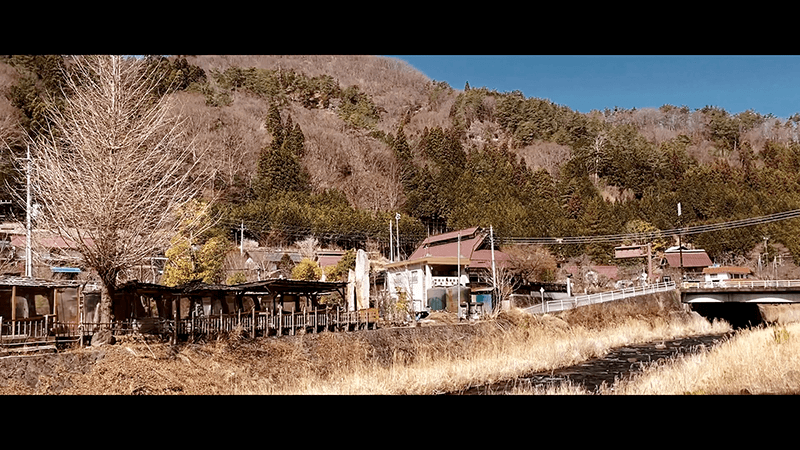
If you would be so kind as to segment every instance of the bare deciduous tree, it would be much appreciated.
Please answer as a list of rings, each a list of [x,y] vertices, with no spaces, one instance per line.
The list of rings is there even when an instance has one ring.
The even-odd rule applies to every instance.
[[[174,113],[170,96],[158,97],[153,90],[155,82],[148,74],[142,61],[118,56],[88,56],[74,58],[67,81],[64,108],[50,110],[53,127],[48,135],[31,139],[31,172],[33,196],[40,208],[36,223],[40,228],[49,229],[74,242],[86,265],[96,271],[102,283],[100,322],[107,325],[112,317],[112,296],[121,273],[164,249],[175,231],[181,206],[200,192],[202,178],[195,170],[201,155],[182,133],[183,120]]]

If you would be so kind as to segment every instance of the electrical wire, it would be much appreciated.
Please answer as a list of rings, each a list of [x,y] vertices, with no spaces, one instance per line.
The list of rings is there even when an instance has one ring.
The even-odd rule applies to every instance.
[[[616,243],[628,240],[645,240],[682,235],[692,235],[717,231],[721,231],[745,227],[761,225],[800,217],[800,210],[793,210],[759,217],[749,218],[714,224],[701,225],[649,232],[608,235],[564,237],[506,237],[501,240],[508,244],[525,244],[558,245],[598,243]]]
[[[712,224],[707,224],[648,232],[589,236],[549,237],[525,237],[515,236],[495,237],[500,243],[507,244],[568,245],[599,243],[618,243],[626,241],[649,240],[681,235],[685,236],[762,225],[790,219],[800,218],[800,209],[762,216]],[[363,231],[353,232],[343,232],[332,229],[327,230],[309,226],[304,227],[290,226],[275,226],[267,219],[253,221],[244,220],[245,228],[249,233],[259,235],[274,232],[279,233],[286,237],[297,238],[312,236],[327,240],[358,241],[368,239],[381,243],[388,240],[388,233]],[[412,232],[400,235],[401,242],[408,244],[414,244],[428,236]],[[238,226],[240,219],[230,221]]]

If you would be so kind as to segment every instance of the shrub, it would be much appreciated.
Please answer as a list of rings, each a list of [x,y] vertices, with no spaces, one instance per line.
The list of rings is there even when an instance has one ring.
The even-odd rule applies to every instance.
[[[301,262],[296,265],[292,270],[292,279],[303,280],[319,280],[322,276],[322,271],[317,262],[314,261],[308,258],[304,258]]]

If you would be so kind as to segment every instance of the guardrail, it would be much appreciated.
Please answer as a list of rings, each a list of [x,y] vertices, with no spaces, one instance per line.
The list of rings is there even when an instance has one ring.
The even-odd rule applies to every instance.
[[[608,302],[638,296],[673,290],[677,288],[676,283],[671,281],[642,286],[627,288],[620,290],[577,296],[555,300],[547,301],[542,304],[527,308],[528,312],[542,313],[555,312],[593,304]]]
[[[686,288],[715,289],[736,288],[800,288],[800,280],[770,280],[730,279],[713,282],[699,281],[688,281],[682,282],[681,287]]]

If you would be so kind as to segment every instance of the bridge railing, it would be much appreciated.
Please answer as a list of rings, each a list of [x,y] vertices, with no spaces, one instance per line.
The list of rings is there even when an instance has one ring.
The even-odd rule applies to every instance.
[[[800,280],[766,280],[744,279],[731,279],[710,282],[702,281],[693,281],[682,282],[681,287],[687,289],[691,288],[712,289],[737,288],[800,288]]]
[[[672,290],[676,289],[676,282],[669,281],[641,286],[632,287],[619,290],[564,298],[545,302],[541,312],[555,312],[587,305],[612,301],[643,295]]]

